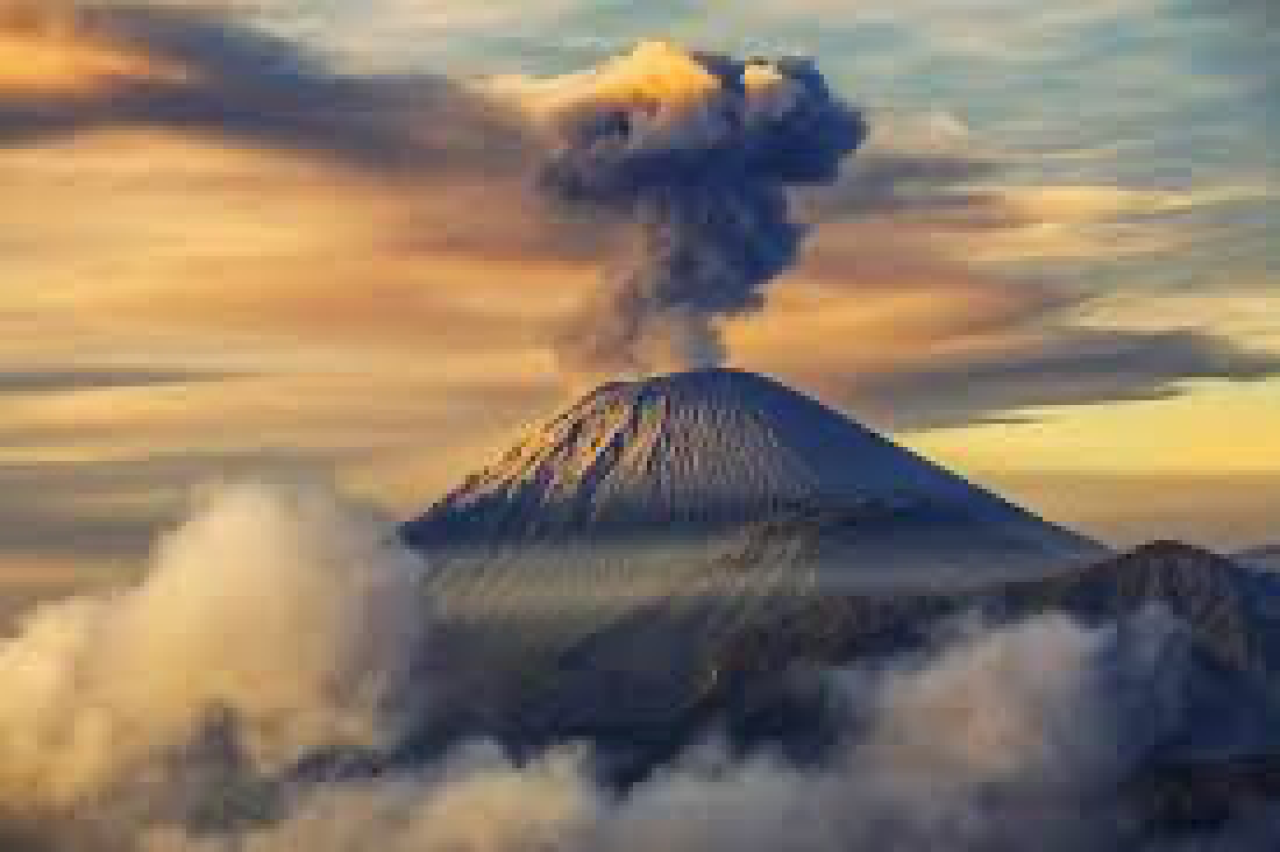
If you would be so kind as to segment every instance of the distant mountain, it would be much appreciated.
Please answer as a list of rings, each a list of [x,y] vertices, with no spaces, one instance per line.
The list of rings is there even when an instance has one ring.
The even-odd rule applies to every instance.
[[[844,560],[879,572],[922,575],[1031,570],[1103,553],[1097,544],[1046,522],[903,449],[814,400],[763,377],[742,371],[713,369],[605,385],[544,424],[536,426],[505,456],[461,485],[403,530],[409,543],[428,549],[649,541],[682,539],[698,541],[796,511],[837,512],[851,521],[874,517],[875,524],[862,524],[857,553]]]
[[[845,592],[824,588],[791,606],[783,620],[794,626],[782,628],[771,612],[740,633],[763,632],[774,650],[749,653],[752,666],[765,665],[773,653],[835,661],[867,654],[867,649],[909,645],[927,636],[936,621],[966,611],[982,611],[995,621],[1017,620],[1048,612],[1067,612],[1085,623],[1112,624],[1157,606],[1186,626],[1197,647],[1217,665],[1257,684],[1269,684],[1280,700],[1280,580],[1259,575],[1216,553],[1176,542],[1155,542],[1122,554],[1043,577],[995,583],[984,587],[929,590],[886,594],[874,589]],[[788,570],[802,571],[805,560],[820,559],[830,532],[820,523],[763,526],[735,558],[743,566],[776,559],[787,539],[796,560]]]
[[[1280,574],[1280,544],[1275,545],[1262,546],[1241,551],[1235,555],[1236,560],[1245,564]]]
[[[1280,660],[1280,583],[1256,576],[1235,561],[1202,548],[1171,541],[1160,541],[1057,577],[1024,586],[1012,586],[1010,592],[1024,608],[1067,611],[1089,621],[1110,621],[1156,601],[1193,629],[1205,646],[1230,667],[1276,678],[1280,686],[1280,668],[1270,671]]]

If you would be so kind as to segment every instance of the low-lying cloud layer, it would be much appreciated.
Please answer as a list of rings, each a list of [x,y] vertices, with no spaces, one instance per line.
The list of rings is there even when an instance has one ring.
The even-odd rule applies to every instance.
[[[604,852],[751,850],[1021,850],[1076,850],[1125,847],[1130,829],[1113,790],[1164,721],[1176,717],[1178,667],[1169,653],[1178,633],[1157,613],[1120,627],[1084,628],[1059,615],[987,631],[970,625],[928,654],[827,671],[820,677],[847,730],[823,765],[803,767],[767,754],[735,758],[712,742],[689,751],[647,780],[623,792],[597,781],[589,746],[566,743],[519,762],[483,741],[460,744],[444,756],[364,780],[315,768],[392,751],[419,725],[448,671],[419,666],[434,623],[423,563],[395,545],[389,525],[314,488],[224,485],[206,495],[191,519],[158,542],[148,576],[134,588],[52,604],[29,615],[19,632],[0,646],[0,787],[5,805],[0,838],[25,850],[167,852],[421,850]],[[1259,850],[1276,835],[1258,834],[1220,849]]]
[[[0,649],[0,669],[8,686],[0,710],[0,789],[9,808],[25,801],[38,808],[71,808],[120,784],[165,784],[164,767],[174,754],[229,735],[221,758],[243,763],[245,777],[280,772],[321,748],[376,747],[394,744],[406,721],[409,668],[429,618],[420,596],[421,564],[386,540],[378,526],[345,509],[321,492],[241,486],[214,490],[192,520],[156,543],[153,570],[140,586],[107,596],[74,599],[38,609],[24,620],[20,635]]]

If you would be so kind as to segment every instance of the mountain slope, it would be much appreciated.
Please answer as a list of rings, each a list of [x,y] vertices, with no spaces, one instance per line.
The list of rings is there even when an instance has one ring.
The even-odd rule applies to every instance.
[[[1270,545],[1249,549],[1236,554],[1235,558],[1240,562],[1265,571],[1280,573],[1280,545]]]
[[[1231,559],[1201,548],[1172,541],[1158,541],[1064,575],[1015,588],[1024,609],[1069,611],[1088,621],[1108,622],[1133,613],[1150,603],[1159,603],[1183,623],[1192,626],[1205,645],[1214,650],[1214,656],[1234,669],[1273,676],[1280,672],[1267,672],[1268,648],[1278,648],[1273,619],[1280,604],[1280,585],[1267,578],[1257,576]]]
[[[468,545],[598,542],[613,538],[694,537],[740,528],[798,508],[837,511],[852,516],[891,509],[899,519],[918,518],[917,529],[958,530],[934,543],[951,549],[967,540],[1026,559],[1065,560],[1099,552],[1092,542],[1047,523],[903,449],[819,403],[764,377],[718,368],[603,386],[543,425],[536,426],[502,459],[469,479],[405,529],[406,540],[425,549]],[[913,536],[899,529],[895,544],[906,547]]]

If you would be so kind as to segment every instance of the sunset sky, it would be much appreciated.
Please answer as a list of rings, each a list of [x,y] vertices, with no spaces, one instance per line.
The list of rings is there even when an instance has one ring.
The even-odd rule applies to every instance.
[[[1280,32],[1271,0],[720,0],[267,0],[235,2],[0,0],[0,583],[19,596],[115,577],[201,483],[224,478],[329,477],[405,516],[508,443],[513,430],[583,390],[558,374],[548,344],[560,319],[591,289],[614,234],[608,224],[554,215],[534,194],[520,165],[521,131],[509,116],[478,106],[476,93],[589,68],[650,38],[744,55],[810,54],[839,93],[865,110],[873,133],[838,185],[802,200],[815,227],[801,265],[773,285],[766,308],[727,327],[732,364],[772,374],[1049,517],[1118,544],[1170,537],[1232,549],[1280,539]]]

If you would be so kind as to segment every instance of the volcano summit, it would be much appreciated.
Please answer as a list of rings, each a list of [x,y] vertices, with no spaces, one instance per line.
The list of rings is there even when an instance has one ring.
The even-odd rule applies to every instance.
[[[1040,519],[926,461],[812,399],[757,374],[727,369],[707,369],[603,386],[526,435],[498,461],[472,477],[405,528],[407,541],[426,550],[626,543],[630,547],[661,542],[708,542],[787,518],[800,523],[821,516],[825,525],[841,529],[840,561],[872,568],[880,564],[915,575],[957,566],[987,571],[1019,565],[1060,565],[1102,551],[1096,544]]]

